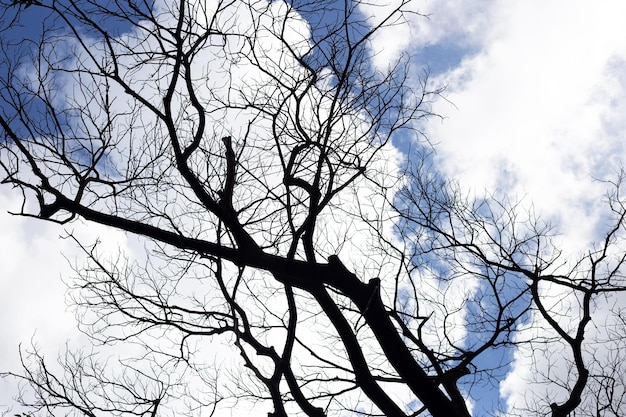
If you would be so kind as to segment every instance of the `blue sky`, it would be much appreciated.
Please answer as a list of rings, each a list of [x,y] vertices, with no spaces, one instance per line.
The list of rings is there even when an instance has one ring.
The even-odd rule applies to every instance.
[[[422,76],[425,68],[429,68],[432,85],[447,85],[443,99],[433,102],[433,111],[443,117],[426,121],[421,127],[436,147],[433,162],[443,175],[457,179],[468,193],[479,195],[485,192],[523,200],[522,207],[531,207],[556,224],[561,231],[561,248],[573,256],[584,251],[603,233],[606,210],[602,200],[608,186],[597,179],[612,179],[623,163],[626,152],[626,28],[623,24],[626,6],[622,1],[604,1],[591,4],[581,1],[536,1],[514,2],[491,0],[472,2],[438,0],[414,2],[415,10],[429,18],[414,16],[405,25],[391,28],[375,39],[374,46],[378,52],[374,64],[382,67],[403,52],[413,55],[415,77]],[[73,315],[66,310],[61,278],[71,274],[66,258],[73,259],[78,253],[71,241],[59,239],[60,229],[52,225],[7,216],[6,211],[17,206],[19,197],[6,188],[0,188],[0,227],[4,232],[0,237],[0,252],[4,270],[0,279],[0,370],[16,363],[16,344],[20,341],[27,345],[34,333],[39,345],[53,357],[66,338],[82,339],[76,333]],[[510,373],[500,387],[487,386],[475,405],[478,416],[482,407],[489,408],[502,394],[512,405],[521,402],[529,388],[524,379],[528,370],[524,360],[525,352],[505,352],[505,359],[511,359]],[[74,228],[88,240],[99,238],[113,251],[118,245],[129,248],[134,244],[118,232],[75,223]],[[0,394],[0,409],[10,400]],[[0,381],[0,393],[10,393],[9,387],[5,391]]]

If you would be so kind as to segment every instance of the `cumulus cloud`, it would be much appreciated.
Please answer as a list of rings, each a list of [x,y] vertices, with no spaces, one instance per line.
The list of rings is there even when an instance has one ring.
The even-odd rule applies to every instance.
[[[446,84],[445,100],[438,100],[433,107],[434,112],[443,116],[442,120],[432,119],[425,124],[425,133],[436,146],[436,165],[446,176],[457,179],[463,188],[477,196],[486,192],[496,196],[523,200],[523,207],[531,207],[544,218],[553,222],[562,233],[557,244],[570,259],[576,259],[607,231],[607,210],[605,195],[610,185],[597,180],[615,179],[626,155],[624,141],[626,90],[626,31],[620,18],[626,11],[626,5],[620,2],[602,2],[591,6],[583,2],[515,2],[493,1],[488,12],[452,11],[445,7],[446,2],[432,2],[444,15],[433,13],[428,23],[453,36],[431,34],[432,41],[441,43],[443,50],[457,43],[466,44],[464,39],[455,39],[465,31],[475,49],[467,49],[454,68],[437,75],[433,82],[438,85]],[[502,386],[502,392],[508,399],[508,404],[519,406],[543,393],[545,385],[528,385],[530,364],[534,362],[537,369],[544,369],[554,356],[544,351],[533,352],[531,344],[516,351],[512,371]],[[543,294],[564,303],[554,303],[554,308],[572,308],[578,304],[559,288],[545,288]],[[622,308],[614,297],[598,303],[598,323],[612,323],[616,318],[604,313],[603,307]],[[536,325],[525,329],[520,337],[545,337],[545,323],[535,316]],[[389,51],[395,51],[410,44],[418,45],[428,37],[418,24],[410,40]],[[597,356],[610,360],[614,342],[597,351]],[[555,373],[566,381],[563,367],[554,366]],[[466,25],[449,27],[449,22],[462,22]],[[383,45],[394,45],[389,38]]]
[[[394,0],[381,5],[374,2],[365,2],[359,5],[361,12],[375,23],[377,16],[384,16],[380,9],[391,10],[397,8],[404,11],[403,18],[390,22],[387,29],[379,32],[372,38],[373,64],[379,68],[383,68],[398,59],[401,54],[407,52],[416,57],[415,64],[428,66],[434,69],[446,68],[450,65],[457,64],[464,54],[476,48],[482,42],[485,32],[493,17],[492,8],[496,2],[492,0],[482,0],[471,2],[461,2],[450,0],[418,0],[414,1]]]
[[[568,232],[576,233],[575,226],[582,227],[580,239],[592,236],[595,224],[591,221],[581,223],[576,219],[597,217],[600,202],[607,186],[598,182],[593,178],[611,178],[619,166],[619,155],[623,148],[623,137],[616,127],[622,123],[614,117],[624,105],[623,60],[626,55],[626,46],[623,27],[617,16],[624,12],[622,4],[615,3],[590,9],[583,3],[542,5],[533,1],[516,4],[498,4],[490,32],[486,33],[481,51],[439,79],[449,86],[445,96],[453,106],[443,100],[434,106],[434,111],[446,117],[443,121],[429,124],[426,131],[437,144],[438,160],[443,171],[479,193],[484,190],[521,197],[528,195],[540,212],[564,222]]]
[[[2,333],[0,340],[0,370],[17,372],[21,371],[18,344],[26,351],[35,346],[48,358],[54,368],[54,360],[67,342],[75,346],[82,346],[87,339],[78,331],[74,311],[67,306],[64,279],[69,279],[74,273],[71,266],[82,255],[72,239],[62,238],[70,231],[90,243],[100,242],[105,250],[112,251],[125,246],[125,238],[122,233],[99,226],[88,226],[76,221],[66,230],[55,225],[35,220],[10,215],[6,211],[17,211],[21,203],[19,197],[4,190],[0,195],[0,231],[0,256],[3,271],[0,275],[0,292],[2,299],[0,306],[0,326]],[[18,392],[13,380],[0,380],[0,413],[14,410],[14,398]]]

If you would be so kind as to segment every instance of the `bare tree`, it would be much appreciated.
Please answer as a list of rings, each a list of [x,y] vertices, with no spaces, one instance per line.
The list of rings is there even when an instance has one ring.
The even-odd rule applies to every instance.
[[[554,398],[528,404],[537,415],[570,416],[588,398],[598,414],[623,412],[620,374],[597,364],[585,343],[600,298],[622,291],[624,205],[618,193],[609,198],[615,216],[602,244],[571,266],[552,243],[552,228],[531,216],[522,218],[515,204],[489,199],[472,202],[422,164],[399,173],[389,140],[403,131],[412,133],[420,118],[429,116],[428,99],[439,91],[428,89],[426,82],[409,81],[408,57],[402,57],[383,71],[372,66],[371,38],[378,32],[405,20],[408,0],[382,8],[376,16],[363,15],[357,2],[313,1],[175,1],[50,1],[4,2],[0,74],[3,182],[21,190],[24,203],[16,214],[64,224],[83,220],[116,228],[143,238],[145,257],[102,255],[97,244],[77,240],[88,262],[75,265],[76,276],[70,286],[83,330],[93,339],[95,351],[67,351],[56,372],[36,349],[23,353],[24,373],[6,373],[25,382],[31,390],[20,399],[36,413],[87,415],[219,414],[227,409],[255,403],[272,416],[301,415],[469,416],[474,387],[501,380],[506,364],[485,363],[482,359],[512,346],[563,347],[563,361],[572,371],[557,376],[541,368],[536,376],[560,390]],[[41,17],[41,37],[16,39],[11,31],[35,13]],[[129,345],[129,358],[111,366],[98,356],[97,348]],[[544,332],[525,339],[528,321]]]
[[[470,306],[466,322],[467,330],[476,336],[457,346],[445,334],[446,340],[453,348],[451,356],[441,358],[440,353],[425,345],[421,348],[433,363],[441,362],[471,370],[474,375],[494,378],[494,368],[475,369],[474,361],[485,352],[511,345],[534,352],[548,361],[531,360],[533,375],[529,382],[550,388],[549,394],[540,401],[531,397],[527,407],[520,409],[520,415],[614,415],[605,410],[611,408],[617,416],[623,400],[624,377],[621,367],[615,360],[620,354],[620,331],[624,305],[616,296],[626,290],[623,271],[626,254],[623,250],[625,208],[621,193],[623,174],[609,187],[613,191],[606,196],[610,210],[606,217],[607,230],[600,242],[581,257],[572,261],[557,248],[553,228],[536,217],[530,209],[524,217],[520,215],[519,203],[493,198],[470,200],[463,197],[456,185],[442,182],[421,164],[411,171],[411,185],[401,190],[401,205],[397,207],[402,219],[400,230],[406,238],[416,237],[411,257],[417,267],[434,264],[442,278],[448,281],[475,279],[478,297],[464,299]],[[608,361],[602,348],[595,356],[599,344],[608,350]],[[599,372],[591,378],[592,368]],[[601,331],[589,328],[600,327]]]

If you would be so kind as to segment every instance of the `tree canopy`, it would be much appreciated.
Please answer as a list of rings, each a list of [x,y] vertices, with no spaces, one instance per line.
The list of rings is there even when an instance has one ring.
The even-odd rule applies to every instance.
[[[529,346],[530,383],[546,385],[545,397],[530,396],[525,407],[487,411],[497,415],[620,415],[624,413],[624,303],[618,297],[626,288],[623,245],[625,208],[618,177],[607,199],[611,214],[603,240],[581,256],[560,252],[552,226],[513,201],[491,197],[471,198],[437,172],[429,155],[431,146],[420,132],[420,120],[433,116],[428,103],[442,90],[410,72],[411,56],[402,56],[384,68],[373,65],[372,37],[406,21],[410,0],[381,5],[376,13],[368,15],[360,2],[239,0],[145,1],[45,0],[1,3],[0,117],[2,182],[16,189],[24,200],[14,213],[66,226],[81,221],[109,226],[140,237],[144,251],[136,253],[102,253],[97,242],[84,242],[68,233],[84,251],[84,263],[76,262],[69,290],[82,328],[93,343],[92,350],[68,350],[54,367],[35,349],[22,350],[23,371],[9,370],[3,376],[23,381],[25,389],[19,400],[32,415],[226,415],[249,409],[255,415],[471,416],[486,410],[471,410],[482,389],[497,387],[507,372],[511,349]],[[24,37],[20,27],[36,14],[40,31]],[[412,149],[402,153],[391,141],[399,136],[414,142]],[[113,347],[120,357],[105,356]]]

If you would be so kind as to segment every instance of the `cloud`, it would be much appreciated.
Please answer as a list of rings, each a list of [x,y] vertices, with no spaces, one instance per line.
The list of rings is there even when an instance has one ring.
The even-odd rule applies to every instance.
[[[2,265],[2,272],[0,276],[0,292],[2,299],[0,306],[0,326],[2,333],[0,340],[0,371],[20,372],[18,345],[27,351],[33,342],[52,363],[67,342],[78,345],[85,342],[85,336],[78,332],[73,310],[68,308],[65,295],[66,290],[61,279],[69,279],[74,274],[70,264],[81,258],[79,250],[71,239],[60,238],[67,233],[57,225],[10,215],[7,210],[17,211],[21,202],[17,196],[3,188],[0,197],[0,258]],[[120,246],[124,247],[125,238],[122,233],[102,227],[75,222],[68,227],[86,242],[101,241],[104,248],[111,251]],[[13,397],[17,394],[17,387],[8,380],[0,380],[0,412],[7,411],[14,405]]]
[[[441,122],[435,121],[426,126],[429,137],[437,144],[438,160],[443,171],[477,192],[485,190],[522,197],[528,195],[540,212],[563,221],[597,216],[599,203],[606,187],[593,179],[611,177],[619,166],[619,155],[623,148],[623,138],[616,127],[624,123],[613,116],[624,106],[625,87],[623,73],[626,48],[623,26],[618,17],[625,11],[623,5],[615,3],[591,9],[580,2],[561,7],[554,3],[524,2],[497,6],[490,31],[485,33],[484,44],[479,53],[464,60],[461,65],[437,80],[448,85],[446,97],[453,105],[441,101],[434,106],[434,111],[447,117]],[[588,227],[580,237],[593,236],[594,224],[588,221]],[[568,232],[574,232],[575,223],[564,225]]]
[[[394,0],[381,5],[374,2],[364,2],[359,5],[359,10],[375,22],[377,16],[385,16],[380,10],[391,10],[399,7],[404,11],[403,18],[390,23],[388,28],[377,33],[372,39],[373,61],[374,65],[384,70],[388,64],[395,61],[403,52],[408,52],[416,57],[415,64],[428,66],[435,70],[444,69],[458,60],[468,51],[474,49],[483,39],[485,30],[492,19],[492,10],[495,0],[480,0],[472,2],[460,2],[452,0],[440,0],[432,1],[424,0],[412,1]]]
[[[446,85],[445,99],[436,101],[432,109],[444,119],[431,119],[420,126],[436,148],[435,163],[445,176],[456,179],[471,195],[480,196],[486,192],[498,198],[522,199],[521,209],[531,209],[555,225],[561,233],[555,245],[573,262],[607,231],[610,218],[605,196],[611,185],[598,180],[615,180],[626,155],[626,75],[626,29],[622,22],[626,7],[622,1],[607,1],[590,6],[587,2],[496,1],[477,2],[417,1],[409,3],[410,10],[428,15],[428,19],[407,13],[408,25],[392,27],[376,36],[372,43],[375,65],[383,69],[403,52],[413,55],[417,77],[423,75],[420,65],[429,66],[432,86]],[[550,359],[556,363],[550,376],[567,380],[563,362],[547,351],[533,351],[530,344],[514,351],[513,369],[500,387],[510,406],[521,406],[542,396],[548,388],[545,384],[528,384],[532,376],[547,369]],[[615,354],[621,348],[617,339],[606,335],[619,329],[619,317],[612,313],[624,308],[618,296],[598,300],[589,339],[607,341],[603,343],[588,342],[587,353],[596,356],[595,371],[617,369]],[[569,308],[576,312],[577,300],[562,288],[543,288],[543,295],[554,302],[554,310],[557,314]],[[520,338],[538,338],[550,333],[545,322],[535,315],[533,325],[521,328]],[[362,5],[364,14],[375,16],[373,5]],[[400,1],[389,2],[388,7],[397,7]],[[598,384],[587,391],[598,392]]]
[[[565,248],[576,252],[597,236],[597,225],[604,212],[601,202],[606,186],[592,178],[609,178],[619,166],[624,149],[622,134],[626,125],[624,91],[626,87],[626,38],[620,19],[626,10],[619,2],[605,3],[592,9],[581,2],[562,3],[485,1],[475,2],[432,1],[412,3],[413,11],[429,15],[428,19],[407,13],[411,25],[392,26],[373,39],[374,64],[383,68],[407,49],[419,55],[421,47],[431,51],[420,57],[437,59],[437,75],[433,82],[447,84],[446,99],[434,103],[434,111],[446,117],[441,121],[433,119],[424,126],[429,138],[438,144],[436,158],[439,167],[448,176],[460,179],[462,186],[479,194],[486,190],[497,195],[526,196],[544,215],[557,221],[563,230]],[[65,242],[57,240],[58,228],[0,217],[9,238],[1,243],[11,255],[10,271],[14,275],[49,279],[49,271],[68,271],[64,259],[55,257],[60,249],[74,253]],[[57,281],[54,286],[29,284],[41,292],[11,287],[11,294],[20,293],[2,308],[1,317],[12,317],[15,311],[22,311],[23,329],[11,325],[9,341],[29,339],[33,329],[42,320],[41,344],[55,346],[73,331],[73,320],[57,302],[63,296]],[[358,217],[346,223],[347,209],[344,217],[329,214],[323,220],[336,234],[328,235],[322,229],[318,237],[335,250],[351,258],[345,263],[372,275],[396,268],[391,259],[382,268],[369,254],[376,239]],[[502,387],[512,404],[528,390],[519,386],[529,352],[520,350],[515,353],[514,370]],[[289,28],[305,48],[307,28],[298,20]],[[376,168],[382,174],[397,169],[393,160],[389,167],[381,160]],[[432,298],[464,294],[463,288],[450,287],[448,292]],[[378,208],[380,200],[366,194],[360,201],[371,199],[368,210]],[[210,88],[221,86],[221,79],[206,77]],[[110,233],[90,227],[88,238]],[[239,66],[242,76],[254,81],[254,76]],[[362,237],[351,239],[344,238],[359,229]],[[227,126],[222,113],[216,113],[214,119]],[[18,204],[13,200],[2,200],[0,207]],[[46,333],[57,323],[63,323],[63,329]],[[212,226],[199,222],[192,227],[199,229]],[[112,234],[112,240],[125,242],[123,236]],[[200,70],[208,72],[215,69],[208,64]],[[349,203],[353,196],[346,192],[344,201]],[[364,256],[372,263],[358,262]],[[46,315],[32,313],[46,309]],[[271,189],[274,183],[267,183],[265,189]],[[362,12],[372,13],[365,5]],[[456,55],[449,60],[449,51]],[[30,235],[30,242],[21,238]],[[374,218],[382,223],[387,219]]]
[[[458,65],[432,80],[435,85],[446,84],[445,99],[433,104],[434,112],[443,116],[443,120],[432,119],[425,124],[424,130],[431,141],[436,144],[436,164],[446,176],[458,179],[462,187],[478,196],[484,192],[523,200],[522,208],[533,206],[535,211],[555,224],[562,233],[556,245],[573,259],[588,249],[592,242],[601,238],[607,227],[607,208],[604,196],[609,186],[597,179],[615,179],[626,155],[624,136],[626,125],[626,31],[621,18],[626,12],[626,4],[617,1],[597,3],[591,7],[585,2],[496,2],[491,3],[489,12],[478,18],[466,10],[462,13],[473,48],[466,49],[464,56],[457,59]],[[546,366],[550,355],[532,351],[529,345],[516,350],[512,371],[502,386],[502,392],[508,399],[509,405],[519,405],[543,392],[545,385],[528,385],[529,365],[534,362],[539,370]],[[454,44],[467,42],[454,38],[463,35],[463,29],[446,26],[451,21],[461,22],[460,13],[444,9],[442,1],[444,16],[431,15],[430,24],[439,25],[453,35],[431,35],[430,39],[443,50],[457,48]],[[598,302],[596,321],[609,324],[616,318],[608,313],[606,306],[616,307],[616,298]],[[537,317],[535,325],[523,331],[523,335],[542,336],[545,323]],[[615,344],[609,344],[597,351],[599,357],[608,359]],[[416,35],[428,33],[417,27],[410,41],[418,45],[425,42]],[[545,296],[559,298],[563,289],[545,289]]]

